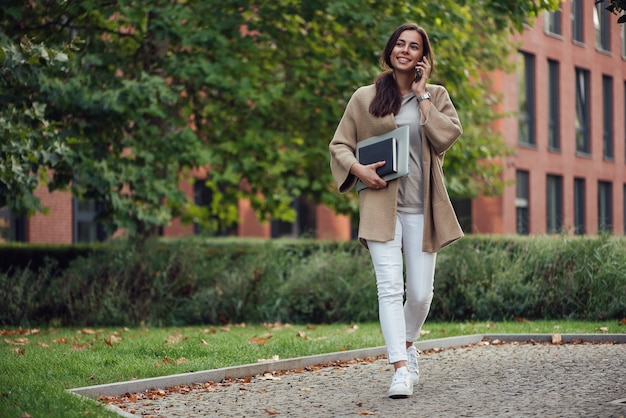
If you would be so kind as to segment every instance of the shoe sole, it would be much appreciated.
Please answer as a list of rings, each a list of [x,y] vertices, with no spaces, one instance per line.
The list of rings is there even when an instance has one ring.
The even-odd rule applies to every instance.
[[[388,396],[392,399],[405,399],[411,396],[412,395],[400,394],[396,394],[394,395],[390,395]]]

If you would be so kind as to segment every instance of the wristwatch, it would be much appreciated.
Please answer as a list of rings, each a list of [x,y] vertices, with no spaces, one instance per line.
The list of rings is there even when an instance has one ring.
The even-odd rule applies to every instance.
[[[418,104],[420,103],[424,100],[430,100],[431,98],[431,94],[428,92],[425,93],[417,97],[417,100]]]

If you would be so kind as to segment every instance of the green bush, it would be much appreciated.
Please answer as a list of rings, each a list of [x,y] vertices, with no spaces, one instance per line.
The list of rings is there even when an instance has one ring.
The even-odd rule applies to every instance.
[[[356,242],[339,243],[310,240],[187,239],[152,241],[139,245],[122,240],[91,247],[80,255],[69,245],[67,258],[58,247],[53,258],[46,258],[39,268],[11,267],[0,273],[0,324],[28,326],[50,324],[79,326],[220,324],[246,322],[254,323],[271,322],[316,323],[377,321],[378,315],[375,280],[369,253]],[[528,319],[573,319],[596,320],[626,317],[626,239],[622,237],[530,237],[468,236],[438,254],[434,298],[429,318],[439,320],[500,320],[521,317]],[[70,260],[64,269],[59,266],[58,259]]]

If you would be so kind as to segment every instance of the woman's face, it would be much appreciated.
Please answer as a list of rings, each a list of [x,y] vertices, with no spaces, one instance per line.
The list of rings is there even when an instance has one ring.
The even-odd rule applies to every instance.
[[[410,71],[414,72],[417,64],[423,57],[423,42],[422,35],[418,32],[414,30],[406,30],[401,33],[392,50],[391,57],[392,68],[393,67],[395,71]]]

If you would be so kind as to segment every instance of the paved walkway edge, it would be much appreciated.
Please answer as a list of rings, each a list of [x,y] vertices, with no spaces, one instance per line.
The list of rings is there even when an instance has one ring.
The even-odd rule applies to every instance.
[[[227,377],[238,378],[262,374],[268,371],[277,371],[297,369],[334,361],[346,361],[358,358],[374,357],[386,354],[385,346],[338,352],[267,362],[202,371],[179,374],[121,382],[68,389],[72,393],[92,398],[96,398],[101,395],[110,396],[118,396],[127,393],[142,392],[149,389],[170,387],[184,384],[203,383],[209,381],[220,382]],[[443,349],[477,343],[484,339],[508,342],[526,342],[530,341],[543,342],[552,342],[552,334],[476,334],[471,335],[420,341],[415,343],[416,347],[422,351],[438,348]],[[561,338],[563,343],[569,343],[574,341],[626,343],[626,334],[562,334]]]

